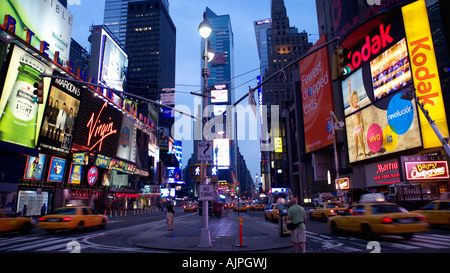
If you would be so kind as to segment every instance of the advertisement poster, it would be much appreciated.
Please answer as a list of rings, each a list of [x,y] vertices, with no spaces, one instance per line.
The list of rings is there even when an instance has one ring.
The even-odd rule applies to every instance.
[[[417,96],[420,102],[424,104],[424,108],[428,111],[429,115],[440,129],[444,136],[448,136],[449,134],[441,86],[434,48],[430,28],[426,5],[424,0],[419,0],[402,8],[403,17],[411,64],[412,73]],[[423,113],[420,110],[420,121],[422,132],[422,139],[424,148],[442,147],[442,145]]]
[[[62,156],[69,155],[74,133],[74,130],[80,106],[81,92],[81,88],[66,80],[58,79],[53,79],[46,105],[38,146],[42,150],[46,150],[59,152]]]
[[[74,184],[81,184],[81,180],[83,168],[83,165],[78,165],[72,164],[71,166],[71,170],[69,176],[69,182],[67,183]]]
[[[39,156],[37,157],[27,157],[27,162],[25,167],[25,171],[24,178],[27,179],[32,179],[39,180],[42,178],[44,166],[45,166],[46,155],[44,154],[39,154]]]
[[[135,162],[135,148],[134,150],[135,144],[135,123],[133,119],[124,115],[122,122],[122,127],[120,131],[119,143],[117,152],[117,156],[123,159]]]
[[[230,165],[230,153],[229,148],[230,144],[230,140],[226,138],[222,138],[224,139],[213,139],[213,148],[214,146],[213,155],[213,163],[217,165],[219,170],[220,169],[228,169]]]
[[[39,50],[40,44],[43,40],[48,43],[49,50],[45,51],[53,60],[55,51],[60,51],[59,57],[62,63],[65,63],[69,58],[71,38],[72,34],[73,16],[59,1],[35,0],[11,0],[9,1],[0,1],[0,18],[5,18],[5,15],[11,15],[16,20],[15,29],[15,34],[26,41],[27,37],[26,29],[31,30],[34,34],[31,40],[31,45]]]
[[[348,116],[345,120],[347,135],[347,140],[349,151],[349,159],[350,163],[362,160],[418,147],[422,146],[416,106],[413,100],[409,101],[401,98],[402,93],[396,93],[388,96],[363,109],[352,115]],[[354,123],[357,119],[357,124]]]
[[[4,83],[1,84],[2,89],[0,101],[0,140],[35,149],[37,144],[37,138],[44,112],[44,106],[46,102],[50,83],[50,78],[40,78],[41,73],[48,74],[52,74],[52,69],[29,54],[17,46],[14,46]],[[41,81],[42,79],[44,83],[44,104],[38,104],[33,102],[34,94],[34,83]]]
[[[333,137],[331,125],[332,123],[330,113],[333,109],[332,91],[331,80],[327,49],[326,47],[307,57],[299,62],[300,69],[302,100],[306,151],[310,152],[329,145],[333,143]],[[322,44],[326,39],[324,34],[315,44]]]
[[[52,156],[51,160],[48,175],[47,181],[54,182],[62,182],[63,180],[65,167],[66,161],[65,159]]]
[[[125,79],[125,75],[128,64],[128,60],[127,56],[112,40],[106,33],[103,37],[104,37],[103,59],[101,73],[100,77],[100,81],[104,83],[109,87],[118,90],[123,91],[123,83]]]

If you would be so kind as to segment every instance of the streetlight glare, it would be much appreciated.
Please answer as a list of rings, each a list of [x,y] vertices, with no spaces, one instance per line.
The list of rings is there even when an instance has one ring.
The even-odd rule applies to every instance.
[[[201,36],[206,39],[206,37],[207,39],[212,31],[212,27],[211,24],[207,21],[206,14],[205,12],[203,16],[204,19],[200,24],[198,28],[198,30]]]

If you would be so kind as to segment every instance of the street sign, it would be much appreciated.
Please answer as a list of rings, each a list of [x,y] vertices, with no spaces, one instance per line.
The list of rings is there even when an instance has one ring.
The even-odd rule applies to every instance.
[[[191,165],[189,171],[191,177],[201,177],[202,175],[202,166],[200,165]]]
[[[197,147],[197,160],[200,161],[212,161],[213,159],[213,145],[212,141],[199,141]]]
[[[200,184],[199,187],[199,200],[202,201],[212,201],[214,196],[214,185],[210,185]]]

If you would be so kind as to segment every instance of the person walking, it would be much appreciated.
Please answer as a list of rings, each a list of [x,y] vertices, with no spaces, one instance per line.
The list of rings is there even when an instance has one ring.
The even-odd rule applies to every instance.
[[[169,231],[172,231],[173,229],[173,217],[175,212],[173,207],[171,203],[169,203],[166,207],[166,220],[168,225]]]
[[[306,252],[306,232],[305,234],[306,229],[305,225],[306,221],[306,213],[303,207],[299,206],[296,198],[292,198],[290,202],[291,207],[289,208],[287,218],[294,224],[301,223],[293,230],[291,230],[291,239],[293,243],[294,253],[298,253],[299,244],[303,254]]]
[[[22,216],[24,216],[25,217],[27,213],[27,206],[25,203],[22,211]]]
[[[46,214],[47,208],[45,203],[43,203],[43,204],[40,211],[42,217],[43,216]]]

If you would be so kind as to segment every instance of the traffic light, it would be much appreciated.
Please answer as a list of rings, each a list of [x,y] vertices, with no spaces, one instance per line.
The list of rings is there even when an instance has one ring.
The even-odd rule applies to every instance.
[[[33,92],[34,96],[35,95],[37,96],[33,98],[33,102],[35,102],[39,104],[41,104],[43,103],[43,99],[44,89],[43,91],[44,85],[42,81],[38,82],[35,82],[33,86],[36,88]]]
[[[201,177],[202,175],[202,166],[200,165],[191,165],[189,169],[189,173],[191,177]]]
[[[351,70],[351,68],[347,65],[350,63],[350,59],[348,56],[350,52],[348,49],[341,47],[337,49],[336,49],[333,55],[333,62],[332,60],[333,69],[332,80],[343,79],[344,79],[350,74]]]
[[[218,170],[217,166],[213,165],[207,165],[207,176],[218,176]]]

